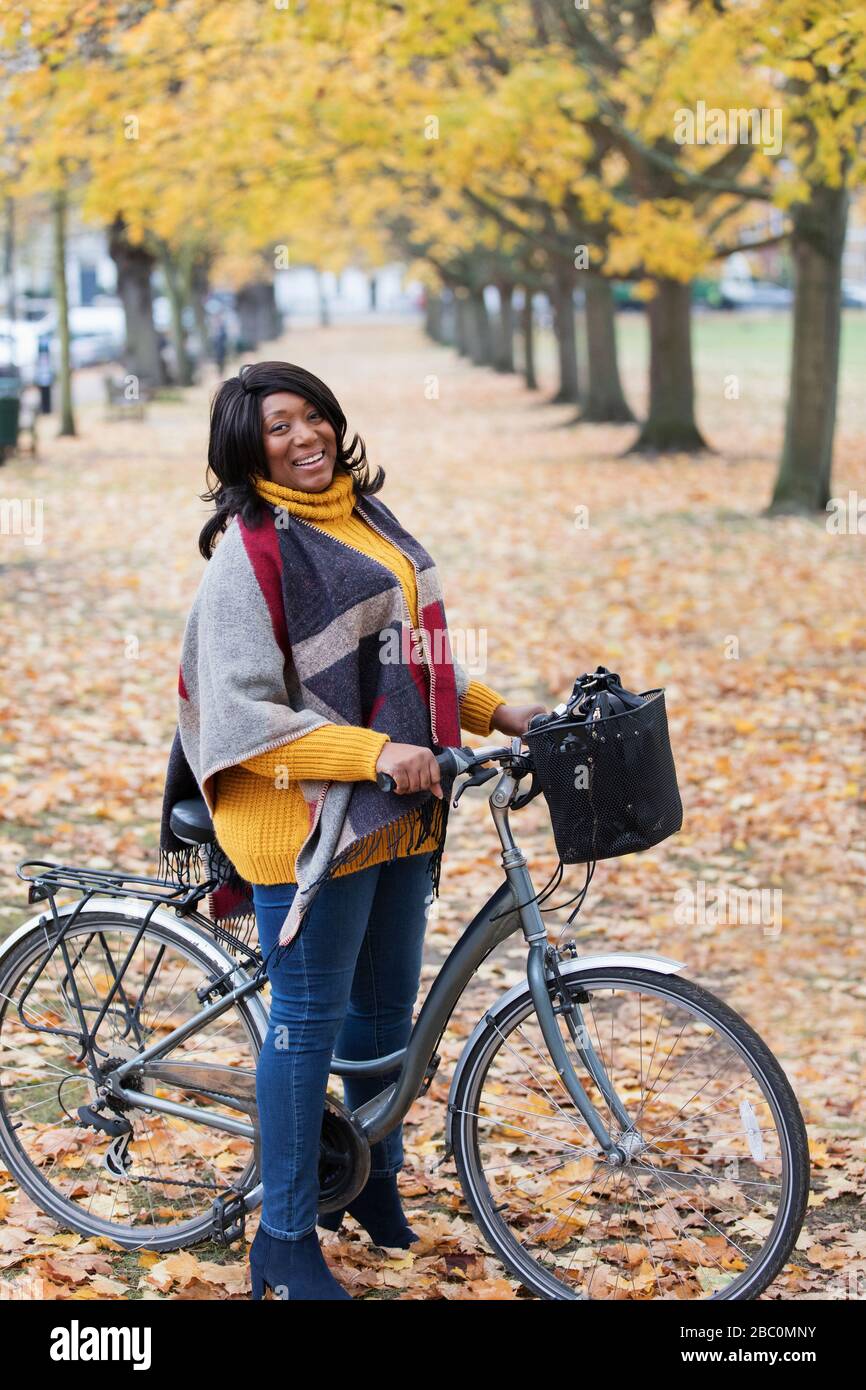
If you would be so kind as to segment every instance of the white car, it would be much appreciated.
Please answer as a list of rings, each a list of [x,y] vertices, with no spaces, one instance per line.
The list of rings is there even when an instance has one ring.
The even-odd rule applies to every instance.
[[[844,279],[841,285],[842,301],[843,307],[860,308],[866,308],[866,284]]]
[[[72,367],[77,368],[115,360],[122,355],[125,343],[125,319],[122,304],[74,306],[69,309],[70,358]],[[40,339],[47,336],[51,343],[51,357],[56,372],[59,368],[59,347],[56,311],[52,309],[40,318],[33,320],[18,320],[0,319],[0,345],[5,337],[13,343],[12,360],[19,368],[25,382],[33,382]],[[0,361],[4,349],[0,346]]]

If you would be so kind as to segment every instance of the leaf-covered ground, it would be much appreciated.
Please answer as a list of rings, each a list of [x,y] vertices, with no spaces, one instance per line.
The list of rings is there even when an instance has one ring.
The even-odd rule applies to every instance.
[[[600,864],[573,934],[581,950],[650,950],[674,957],[748,1019],[780,1058],[799,1099],[809,1131],[815,1188],[794,1259],[764,1298],[861,1297],[866,1277],[864,870],[864,535],[829,533],[822,518],[767,520],[780,427],[784,359],[768,364],[765,340],[731,319],[707,320],[699,334],[702,422],[718,454],[647,461],[620,457],[633,432],[619,427],[564,428],[573,412],[526,391],[519,380],[472,368],[407,325],[300,330],[268,353],[300,361],[327,379],[388,477],[383,498],[434,555],[444,580],[450,627],[486,641],[486,680],[516,702],[560,700],[582,671],[606,664],[636,691],[664,684],[685,813],[683,832],[648,853]],[[41,459],[12,461],[0,470],[0,498],[42,498],[45,541],[0,535],[4,634],[0,696],[0,822],[3,862],[1,932],[12,930],[29,911],[13,865],[26,856],[154,873],[164,765],[175,718],[177,657],[184,618],[203,567],[195,542],[201,520],[210,375],[202,386],[151,407],[145,421],[105,422],[98,404],[81,408],[78,439],[60,440],[44,425]],[[507,1300],[524,1295],[477,1236],[451,1163],[440,1164],[447,1088],[463,1042],[487,1004],[521,977],[524,948],[512,937],[481,967],[444,1040],[440,1073],[407,1122],[403,1192],[421,1241],[405,1254],[383,1256],[355,1228],[323,1240],[336,1274],[356,1296]],[[248,1297],[245,1249],[129,1254],[58,1230],[7,1177],[0,1186],[0,1276],[18,1291],[52,1299]],[[469,793],[452,816],[441,893],[428,935],[425,985],[471,912],[499,882],[498,850],[484,799]],[[676,893],[711,888],[781,890],[774,922],[683,924]],[[866,407],[850,365],[843,384],[834,491],[866,497]],[[556,863],[541,798],[513,819],[540,888]],[[631,320],[624,329],[626,367],[643,355],[639,332]],[[570,869],[556,900],[562,901],[583,883],[582,869]],[[722,383],[729,372],[741,375],[740,395],[727,399]],[[566,920],[564,911],[547,914],[553,940]]]

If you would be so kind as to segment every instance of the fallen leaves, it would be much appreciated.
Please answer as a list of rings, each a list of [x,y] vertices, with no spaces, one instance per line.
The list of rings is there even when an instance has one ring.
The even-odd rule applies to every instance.
[[[547,914],[551,938],[574,936],[582,953],[644,949],[670,955],[742,1013],[780,1056],[809,1127],[815,1183],[797,1255],[764,1297],[847,1297],[866,1274],[863,1057],[866,754],[862,719],[864,653],[862,539],[828,536],[820,521],[762,517],[772,480],[772,441],[765,421],[736,422],[708,397],[708,428],[721,453],[702,459],[620,459],[628,433],[607,427],[556,428],[571,412],[540,404],[514,379],[476,370],[420,338],[413,326],[313,330],[285,345],[335,386],[348,415],[388,474],[385,500],[437,559],[450,624],[487,634],[487,680],[516,702],[561,700],[580,671],[606,663],[634,690],[663,684],[685,812],[683,833],[646,854],[600,864],[578,923],[566,928],[567,908]],[[203,568],[196,546],[206,444],[208,388],[199,387],[180,404],[156,404],[134,432],[84,407],[77,440],[44,439],[42,460],[9,464],[0,473],[2,494],[45,496],[46,544],[15,550],[5,536],[0,592],[15,617],[0,676],[0,826],[5,840],[3,923],[14,928],[28,913],[13,863],[27,856],[154,872],[162,783],[175,714],[177,657],[183,622]],[[527,1296],[491,1256],[466,1209],[452,1163],[440,1166],[449,1081],[466,1038],[490,1001],[524,977],[525,947],[511,937],[479,968],[443,1040],[441,1071],[408,1116],[401,1188],[418,1242],[409,1253],[378,1252],[351,1222],[322,1245],[336,1275],[356,1297],[505,1300]],[[247,1298],[246,1247],[132,1253],[61,1231],[3,1174],[0,1193],[0,1279],[50,1298]],[[429,927],[422,994],[461,929],[502,877],[484,792],[469,792],[451,816],[441,892]],[[675,892],[700,880],[716,887],[783,889],[782,933],[738,922],[683,925],[674,917]],[[621,1231],[597,1274],[615,1296],[621,1240],[638,1293],[652,1277],[644,1249],[682,1232],[676,1212],[657,1207],[642,1242]],[[539,888],[556,866],[542,798],[512,819]],[[861,442],[850,427],[839,430],[837,490],[866,486]],[[434,354],[442,392],[438,418],[417,443],[418,383],[429,369]],[[38,1139],[46,1160],[77,1161],[74,1144],[59,1129]],[[234,1150],[215,1139],[207,1156],[216,1168],[231,1171]],[[860,420],[861,403],[849,386],[840,417]],[[574,868],[552,901],[563,902],[584,880]],[[576,504],[588,506],[591,526],[578,533],[572,523]],[[699,1282],[710,1293],[720,1272],[701,1268]],[[577,1230],[589,1218],[579,1207],[567,1218]]]

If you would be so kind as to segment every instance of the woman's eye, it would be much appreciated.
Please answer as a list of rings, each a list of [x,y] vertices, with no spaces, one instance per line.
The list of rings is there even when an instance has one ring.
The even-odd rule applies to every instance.
[[[270,432],[274,433],[281,429],[290,427],[288,422],[280,422],[274,426]],[[309,418],[313,418],[318,419],[322,418],[320,412],[312,411]]]

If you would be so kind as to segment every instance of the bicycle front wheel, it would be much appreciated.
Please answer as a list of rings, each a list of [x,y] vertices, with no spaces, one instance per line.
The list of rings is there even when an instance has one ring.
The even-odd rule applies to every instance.
[[[547,1051],[529,989],[491,1012],[469,1043],[451,1107],[455,1158],[464,1195],[488,1243],[512,1274],[536,1295],[548,1299],[748,1299],[757,1297],[784,1267],[803,1222],[809,1187],[807,1138],[798,1104],[782,1068],[760,1038],[738,1014],[691,981],[635,968],[579,969],[562,969],[573,1033],[564,1014],[556,1016],[576,1072],[620,1150],[608,1159],[566,1090]],[[586,1042],[593,1048],[629,1121],[605,1098],[585,1064]]]

